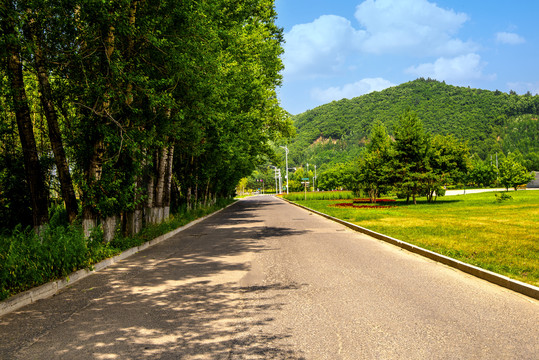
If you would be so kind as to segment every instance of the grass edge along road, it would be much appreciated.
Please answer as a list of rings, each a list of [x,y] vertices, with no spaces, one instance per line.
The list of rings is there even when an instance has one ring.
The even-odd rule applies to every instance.
[[[535,286],[539,286],[539,218],[539,191],[519,191],[506,193],[511,199],[499,201],[500,193],[484,193],[442,197],[433,203],[427,203],[425,199],[420,199],[418,205],[406,204],[404,200],[398,200],[392,203],[382,203],[372,208],[359,204],[355,208],[334,206],[338,204],[352,204],[353,199],[345,193],[328,195],[332,193],[310,193],[307,201],[298,195],[290,194],[289,200],[329,215],[438,253]]]

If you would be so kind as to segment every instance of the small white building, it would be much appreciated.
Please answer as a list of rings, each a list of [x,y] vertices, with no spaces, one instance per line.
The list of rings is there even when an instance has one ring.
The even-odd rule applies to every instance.
[[[535,180],[533,180],[526,185],[527,188],[539,188],[539,172],[537,171],[534,172],[535,176]]]

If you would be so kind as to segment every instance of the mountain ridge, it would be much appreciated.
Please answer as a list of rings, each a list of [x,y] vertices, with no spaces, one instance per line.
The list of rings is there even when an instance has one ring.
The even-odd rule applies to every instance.
[[[289,145],[291,152],[291,160],[296,166],[305,163],[317,163],[321,165],[348,161],[359,155],[369,135],[371,124],[376,120],[382,120],[391,135],[400,115],[408,108],[415,112],[422,121],[426,132],[432,134],[453,135],[468,144],[472,152],[483,159],[495,153],[520,151],[529,162],[539,169],[539,95],[518,95],[512,91],[508,94],[503,92],[454,86],[432,79],[419,78],[413,81],[350,99],[344,99],[319,106],[292,117],[298,135]]]

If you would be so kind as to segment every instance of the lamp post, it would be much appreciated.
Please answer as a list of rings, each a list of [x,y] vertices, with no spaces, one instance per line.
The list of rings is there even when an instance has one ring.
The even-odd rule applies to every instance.
[[[307,169],[306,173],[306,177],[309,178],[309,174],[308,173],[309,169],[309,165],[307,162],[306,167]]]
[[[287,194],[289,194],[288,177],[288,161],[287,159],[289,151],[287,147],[288,146],[279,146],[284,149],[285,149],[286,167],[286,188]]]
[[[317,178],[316,170],[317,166],[316,164],[315,166],[315,173],[313,179],[313,192],[317,191],[316,190],[315,186],[315,182]]]
[[[277,194],[277,167],[272,165],[269,166],[274,169],[275,186],[275,194]]]

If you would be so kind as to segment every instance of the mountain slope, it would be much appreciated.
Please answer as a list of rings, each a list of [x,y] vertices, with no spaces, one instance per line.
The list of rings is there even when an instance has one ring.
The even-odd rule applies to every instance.
[[[452,134],[468,143],[473,152],[484,158],[496,152],[518,150],[526,154],[539,152],[539,142],[533,140],[539,135],[539,124],[536,117],[539,111],[539,96],[508,94],[500,92],[452,86],[430,79],[418,79],[411,82],[351,99],[345,99],[326,104],[293,117],[298,135],[289,146],[292,160],[297,166],[306,162],[323,164],[347,161],[358,155],[370,132],[370,127],[374,120],[380,119],[392,134],[394,125],[404,110],[410,108],[417,113],[419,118],[423,121],[426,131],[432,134]],[[514,130],[525,126],[527,133]],[[524,113],[530,115],[523,118]]]

